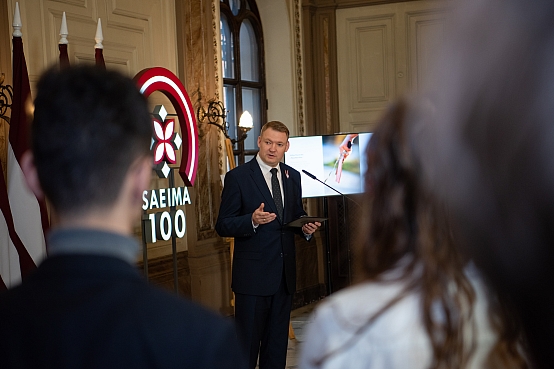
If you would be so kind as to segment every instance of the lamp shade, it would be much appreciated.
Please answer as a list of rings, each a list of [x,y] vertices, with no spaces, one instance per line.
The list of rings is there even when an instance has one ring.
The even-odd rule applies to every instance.
[[[244,111],[241,116],[239,122],[239,127],[250,129],[253,127],[253,119],[251,115],[248,111]]]

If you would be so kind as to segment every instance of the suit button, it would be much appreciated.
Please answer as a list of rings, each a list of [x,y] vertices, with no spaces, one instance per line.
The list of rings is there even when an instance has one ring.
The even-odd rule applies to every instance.
[[[281,253],[280,256],[283,257],[283,253]]]

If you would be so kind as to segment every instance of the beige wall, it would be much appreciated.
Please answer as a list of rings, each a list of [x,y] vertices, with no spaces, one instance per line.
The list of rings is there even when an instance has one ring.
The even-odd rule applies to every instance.
[[[258,0],[257,2],[264,33],[266,81],[266,88],[268,103],[268,121],[277,120],[284,122],[294,134],[297,130],[296,102],[294,66],[293,61],[294,53],[291,15],[286,1],[264,0]]]

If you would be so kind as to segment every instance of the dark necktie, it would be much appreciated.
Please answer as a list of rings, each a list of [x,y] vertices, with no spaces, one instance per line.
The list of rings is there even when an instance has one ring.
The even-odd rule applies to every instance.
[[[277,171],[276,167],[271,169],[272,176],[271,180],[272,186],[272,193],[275,204],[277,209],[277,213],[280,220],[282,221],[283,219],[283,203],[282,198],[281,191],[278,178],[277,177]]]

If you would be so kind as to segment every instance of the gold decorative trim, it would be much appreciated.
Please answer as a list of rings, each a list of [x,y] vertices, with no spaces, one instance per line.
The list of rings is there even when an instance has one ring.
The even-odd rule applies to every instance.
[[[300,0],[294,0],[294,20],[295,42],[296,64],[297,105],[298,119],[298,135],[305,136],[304,104],[303,79],[302,47],[301,20],[301,7]]]
[[[325,93],[325,101],[326,123],[326,132],[333,132],[332,125],[331,98],[331,87],[330,64],[330,59],[329,48],[330,44],[329,36],[329,19],[326,15],[323,19],[323,53],[324,71]]]
[[[215,99],[220,101],[220,92],[219,73],[220,75],[219,67],[220,61],[219,63],[220,37],[220,31],[218,22],[219,18],[219,6],[220,0],[212,0],[212,25],[213,43],[214,63],[214,67]]]
[[[220,33],[219,22],[220,18],[219,14],[220,8],[219,6],[220,0],[212,0],[211,11],[212,9],[212,29],[213,41],[212,39],[214,68],[215,98],[216,101],[221,101],[220,94],[222,87],[222,79],[220,79],[221,72],[220,67],[220,56],[221,52],[220,39]],[[224,138],[223,133],[218,130],[218,167],[220,175],[226,173],[226,155],[224,152]]]

